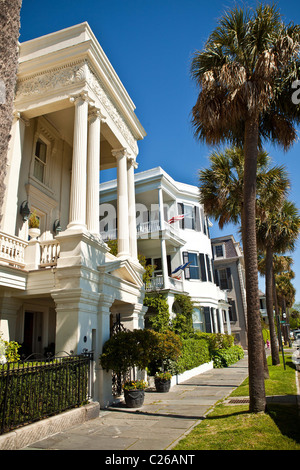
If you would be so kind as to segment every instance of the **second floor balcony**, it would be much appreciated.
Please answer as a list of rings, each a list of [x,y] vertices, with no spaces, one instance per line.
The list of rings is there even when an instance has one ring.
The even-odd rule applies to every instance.
[[[57,261],[60,255],[60,246],[58,241],[54,239],[52,240],[40,241],[36,241],[34,249],[31,249],[30,243],[23,240],[17,237],[0,232],[0,261],[2,265],[5,265],[23,270],[28,270],[28,267],[36,265],[35,268],[43,268],[52,267],[57,265]]]
[[[182,280],[176,279],[169,277],[168,278],[167,285],[164,285],[164,280],[162,275],[151,278],[145,285],[146,292],[151,292],[160,291],[165,289],[174,290],[178,292],[184,292]]]
[[[163,221],[163,225],[161,229],[159,220],[150,220],[142,223],[138,223],[136,227],[137,237],[138,240],[142,240],[149,239],[153,240],[163,238],[168,239],[173,246],[182,246],[185,244],[185,240],[182,239],[177,228],[165,221]],[[116,228],[106,230],[101,232],[102,239],[105,241],[110,240],[116,240],[118,233]]]

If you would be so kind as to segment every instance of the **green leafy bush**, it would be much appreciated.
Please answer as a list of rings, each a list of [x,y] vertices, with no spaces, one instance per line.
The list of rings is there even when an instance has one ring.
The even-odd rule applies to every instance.
[[[147,329],[137,330],[122,332],[112,336],[104,345],[103,352],[100,358],[100,363],[105,370],[112,370],[117,373],[125,375],[127,371],[134,367],[137,367],[142,370],[148,368],[151,362],[156,361],[161,367],[165,361],[172,360],[177,360],[181,353],[181,339],[171,331],[167,331],[163,333],[159,333],[153,330]]]
[[[168,369],[172,371],[173,375],[182,373],[187,370],[190,370],[201,365],[210,361],[209,345],[207,341],[203,339],[198,339],[191,338],[187,339],[182,339],[182,353],[180,358],[175,362],[170,363]]]
[[[175,333],[180,335],[183,338],[187,338],[193,334],[193,322],[192,317],[194,309],[194,305],[190,296],[183,294],[175,294],[175,302],[179,308],[180,312],[177,312],[172,322],[172,329]]]
[[[236,345],[238,346],[234,346],[216,351],[215,352],[213,356],[214,369],[215,368],[220,368],[227,367],[235,363],[239,360],[244,357],[244,352],[242,348],[243,347]]]

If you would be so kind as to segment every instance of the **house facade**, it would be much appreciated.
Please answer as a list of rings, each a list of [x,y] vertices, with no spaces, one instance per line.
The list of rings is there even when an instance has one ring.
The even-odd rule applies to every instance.
[[[234,239],[233,235],[229,235],[211,239],[214,261],[214,271],[216,283],[223,291],[227,293],[228,301],[230,305],[229,312],[232,334],[234,334],[236,343],[247,349],[247,320],[246,311],[247,313],[246,300],[245,278],[244,259],[242,249],[239,242]]]
[[[121,321],[130,329],[143,327],[145,311],[143,301],[145,292],[142,280],[143,269],[137,258],[135,221],[134,174],[138,152],[138,143],[146,134],[135,113],[135,106],[87,23],[83,23],[21,44],[13,126],[9,150],[5,200],[1,225],[0,272],[0,331],[5,339],[18,341],[26,354],[44,352],[49,349],[61,354],[80,353],[84,350],[94,350],[94,363],[93,398],[105,406],[111,401],[111,376],[100,369],[99,359],[104,343],[110,336],[111,327],[117,314],[121,314]],[[118,254],[113,256],[99,234],[99,174],[103,169],[117,167]],[[30,226],[31,214],[36,216],[39,225],[37,234]]]
[[[199,201],[199,195],[197,187],[176,181],[161,168],[157,167],[146,171],[135,173],[136,227],[138,252],[146,258],[147,263],[155,266],[152,278],[145,286],[148,294],[163,293],[168,300],[170,317],[174,316],[177,311],[176,294],[189,294],[195,306],[193,319],[194,329],[205,332],[231,332],[228,311],[227,294],[214,283],[211,243],[209,232],[209,222]],[[116,239],[119,230],[119,226],[116,207],[117,189],[117,181],[113,180],[100,184],[100,229],[103,240]],[[183,271],[177,268],[186,265]],[[150,313],[146,313],[146,323]]]

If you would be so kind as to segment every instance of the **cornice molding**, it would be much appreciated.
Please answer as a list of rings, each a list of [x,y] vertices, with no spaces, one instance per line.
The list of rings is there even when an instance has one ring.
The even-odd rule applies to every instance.
[[[18,107],[23,100],[31,100],[46,94],[52,94],[62,89],[66,89],[75,85],[86,85],[96,96],[104,109],[107,116],[110,117],[124,138],[135,155],[139,152],[136,140],[132,132],[128,126],[119,106],[115,103],[91,65],[87,59],[82,59],[60,66],[47,69],[22,78],[18,79],[16,94],[16,107]]]

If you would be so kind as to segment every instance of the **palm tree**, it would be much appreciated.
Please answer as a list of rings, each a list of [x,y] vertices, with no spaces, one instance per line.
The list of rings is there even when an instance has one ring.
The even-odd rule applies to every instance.
[[[289,309],[293,306],[295,299],[296,290],[291,282],[295,275],[291,267],[293,263],[293,259],[288,256],[278,256],[275,261],[274,266],[274,290],[276,290],[276,294],[275,297],[276,303],[281,305],[282,314],[285,312],[287,316],[287,323],[290,323],[289,313]],[[285,341],[288,342],[287,328],[284,328],[285,337]],[[277,315],[279,319],[279,310],[277,305]]]
[[[211,164],[209,168],[201,171],[199,176],[200,186],[200,201],[204,206],[206,212],[216,220],[218,220],[219,227],[222,229],[224,225],[229,222],[241,224],[241,217],[243,205],[244,158],[243,150],[239,148],[234,147],[221,152],[213,151],[209,158]],[[277,166],[271,167],[271,159],[267,152],[263,151],[259,151],[258,155],[257,176],[256,207],[257,217],[261,220],[266,220],[268,212],[274,208],[281,205],[283,199],[287,194],[290,185],[287,173],[283,166]],[[276,332],[275,335],[275,342],[271,340],[272,348],[272,353],[277,347],[277,355],[279,360],[279,355],[276,340]],[[270,330],[275,332],[273,317],[269,321],[271,326]],[[265,361],[265,377],[268,376],[268,371]]]
[[[265,251],[265,268],[266,290],[266,304],[269,323],[271,344],[272,362],[273,365],[280,365],[279,353],[276,340],[276,334],[273,311],[273,300],[275,292],[273,296],[273,261],[274,253],[283,253],[287,251],[293,251],[295,247],[295,243],[299,235],[300,223],[300,218],[297,209],[293,203],[285,200],[281,206],[269,210],[267,215],[264,220],[257,218],[257,233],[258,247]]]
[[[245,156],[244,177],[244,205],[243,209],[244,251],[246,282],[248,329],[248,353],[250,412],[264,411],[266,404],[264,381],[263,351],[259,309],[256,230],[256,178],[258,150],[264,140],[271,140],[287,149],[296,141],[296,132],[294,124],[300,122],[300,112],[291,100],[291,82],[297,79],[299,44],[299,25],[284,25],[279,12],[275,6],[259,5],[255,10],[236,7],[224,14],[219,21],[219,25],[211,34],[203,50],[195,53],[191,66],[191,72],[200,89],[197,101],[192,111],[192,121],[196,138],[209,144],[214,145],[225,142],[243,147]]]
[[[0,223],[2,218],[2,207],[4,198],[5,186],[5,180],[7,169],[7,155],[13,116],[13,104],[15,88],[18,63],[18,42],[20,26],[20,18],[21,0],[1,0],[0,13],[0,105]]]
[[[218,221],[219,228],[221,229],[229,222],[241,225],[241,220],[243,209],[244,155],[243,149],[238,147],[227,148],[223,151],[213,151],[209,157],[210,167],[199,172],[199,186],[200,192],[199,201],[203,204],[206,213]],[[256,211],[257,217],[264,219],[267,208],[271,208],[279,204],[287,194],[290,184],[287,172],[284,166],[276,166],[271,167],[271,158],[265,150],[258,151],[256,186],[257,184],[256,205]]]

